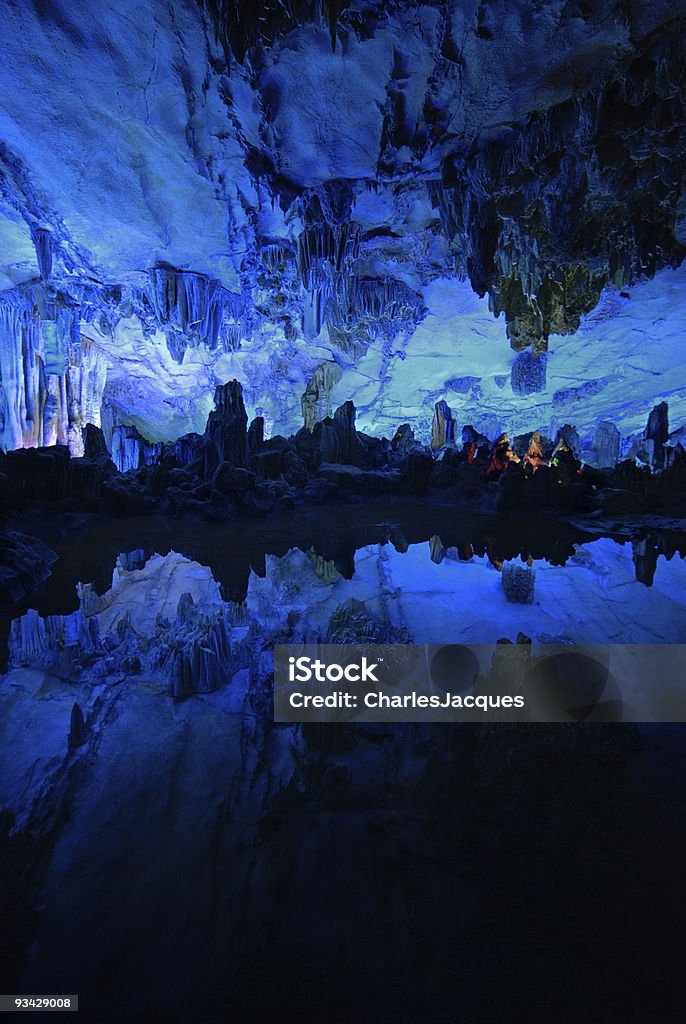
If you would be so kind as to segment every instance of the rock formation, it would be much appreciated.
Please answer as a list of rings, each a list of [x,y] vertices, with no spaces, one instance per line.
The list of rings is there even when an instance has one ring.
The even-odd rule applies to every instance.
[[[84,1019],[105,1024],[196,1021],[434,1022],[524,1019],[579,1020],[666,1021],[683,1019],[683,952],[661,920],[683,921],[683,727],[639,729],[618,721],[625,707],[649,707],[650,690],[606,700],[607,667],[598,657],[576,662],[564,723],[457,722],[275,723],[273,697],[275,644],[388,644],[384,666],[400,679],[421,658],[444,693],[458,680],[485,697],[497,686],[547,707],[556,662],[538,653],[545,644],[625,642],[653,675],[662,645],[686,642],[684,585],[686,484],[686,0],[147,0],[0,1],[0,914],[8,992],[80,991]],[[499,640],[489,670],[465,645]],[[611,705],[608,721],[589,721],[601,701]]]
[[[102,425],[110,444],[109,416],[155,443],[202,431],[215,387],[232,376],[242,382],[247,412],[272,417],[283,435],[331,416],[330,387],[355,402],[363,431],[388,436],[400,420],[409,418],[426,444],[437,397],[468,412],[479,432],[495,436],[504,413],[522,409],[513,434],[535,430],[536,395],[569,406],[579,386],[599,397],[592,423],[575,425],[589,448],[600,419],[612,419],[624,437],[634,433],[649,380],[630,359],[622,367],[631,401],[622,401],[603,373],[588,376],[596,361],[586,344],[648,295],[639,329],[652,338],[656,322],[645,280],[655,276],[669,309],[670,270],[683,260],[686,231],[680,171],[684,155],[681,38],[686,12],[679,3],[592,8],[554,4],[543,10],[519,2],[506,14],[487,4],[301,4],[269,5],[259,17],[245,4],[183,3],[177,20],[160,0],[138,12],[135,56],[124,55],[128,16],[113,3],[103,4],[98,31],[73,31],[73,24],[91,25],[92,11],[79,0],[69,15],[46,21],[40,9],[7,7],[6,94],[29,98],[9,105],[0,127],[0,379],[0,446],[66,445],[78,456],[83,424]],[[574,334],[582,384],[570,380],[555,336]],[[50,93],[52,133],[46,137],[35,97]],[[670,390],[663,367],[651,398],[651,404]],[[607,366],[621,360],[622,344],[612,336]],[[407,370],[416,355],[422,373]],[[84,112],[81,92],[93,98]],[[46,54],[40,68],[29,57]]]
[[[234,380],[216,389],[214,398],[215,408],[208,418],[205,434],[206,441],[205,454],[205,475],[209,476],[217,465],[225,464],[233,468],[244,468],[247,461],[247,417],[244,406],[242,388],[239,382]]]
[[[612,468],[616,465],[619,458],[620,446],[620,435],[616,426],[611,421],[601,421],[598,425],[594,438],[593,447],[596,465],[601,468]]]
[[[455,423],[451,409],[445,401],[441,400],[435,407],[432,428],[431,447],[433,451],[437,451],[445,445],[455,443]]]

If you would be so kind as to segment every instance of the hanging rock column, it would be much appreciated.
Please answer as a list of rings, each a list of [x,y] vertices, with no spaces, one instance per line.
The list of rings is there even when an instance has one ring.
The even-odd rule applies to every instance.
[[[525,395],[544,391],[546,386],[547,353],[543,352],[539,354],[527,348],[518,354],[512,366],[511,373],[511,386],[514,393],[520,395]]]
[[[107,359],[94,343],[81,335],[78,310],[46,302],[44,298],[31,292],[4,294],[0,307],[0,447],[11,449],[68,444],[72,455],[79,457],[83,454],[82,429],[88,422],[100,426],[101,408],[107,373]]]

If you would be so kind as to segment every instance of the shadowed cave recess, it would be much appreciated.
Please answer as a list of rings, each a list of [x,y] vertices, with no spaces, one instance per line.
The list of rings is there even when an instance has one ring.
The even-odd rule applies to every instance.
[[[276,1019],[311,1024],[681,1021],[686,997],[680,947],[670,936],[686,909],[685,727],[586,720],[567,724],[276,724],[273,719],[273,650],[275,643],[518,644],[527,659],[548,644],[686,644],[686,1],[636,0],[266,0],[0,0],[0,962],[3,992],[76,993],[87,1024],[259,1024]]]

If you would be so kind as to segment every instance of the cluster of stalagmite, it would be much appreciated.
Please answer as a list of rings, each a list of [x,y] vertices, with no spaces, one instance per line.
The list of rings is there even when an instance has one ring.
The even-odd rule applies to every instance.
[[[595,510],[631,514],[672,505],[686,490],[686,458],[679,430],[670,433],[666,402],[655,407],[642,434],[633,440],[624,460],[616,461],[624,444],[612,423],[601,423],[591,453],[583,447],[574,425],[564,424],[550,439],[540,430],[510,437],[507,431],[492,439],[466,424],[460,429],[444,399],[436,404],[431,447],[418,442],[409,424],[402,424],[390,440],[357,431],[355,405],[350,401],[290,437],[266,437],[262,416],[248,424],[241,383],[232,380],[216,389],[214,410],[209,414],[204,434],[189,434],[167,444],[149,443],[133,428],[115,427],[111,457],[102,430],[89,424],[83,432],[83,457],[72,457],[65,446],[22,449],[0,456],[0,488],[9,507],[21,507],[26,501],[61,502],[133,513],[153,508],[176,515],[189,514],[224,520],[263,514],[310,503],[447,492],[457,504],[512,510],[543,508],[582,512]]]

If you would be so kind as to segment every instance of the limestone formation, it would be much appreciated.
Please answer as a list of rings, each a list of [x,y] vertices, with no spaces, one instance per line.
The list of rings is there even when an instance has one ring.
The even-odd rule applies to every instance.
[[[224,463],[237,468],[244,468],[247,461],[247,415],[244,407],[242,385],[234,379],[217,388],[215,392],[215,408],[208,418],[205,434],[206,441],[205,454],[205,477],[209,476],[217,465]]]
[[[451,409],[445,400],[440,400],[435,406],[432,428],[431,447],[433,451],[437,451],[445,445],[455,443],[455,434],[456,426]]]
[[[341,378],[340,368],[335,364],[321,364],[308,382],[305,392],[302,397],[302,412],[305,429],[313,430],[316,423],[332,415],[331,392]]]
[[[669,437],[668,408],[667,402],[660,402],[651,412],[643,435],[647,442],[652,442],[652,464],[659,469],[664,468],[664,447]]]
[[[545,353],[540,354],[525,349],[518,354],[513,364],[511,374],[511,385],[514,393],[520,395],[526,395],[544,390],[546,382],[546,375],[547,357]]]
[[[558,429],[553,449],[553,456],[559,449],[563,448],[572,452],[576,459],[581,455],[581,442],[576,428],[570,424],[566,424]]]
[[[507,599],[510,603],[529,604],[534,602],[535,570],[509,563],[503,566],[501,575],[503,588]]]
[[[599,423],[595,433],[593,445],[596,466],[600,468],[612,468],[618,463],[620,448],[620,434],[617,428],[611,421],[604,420]]]

